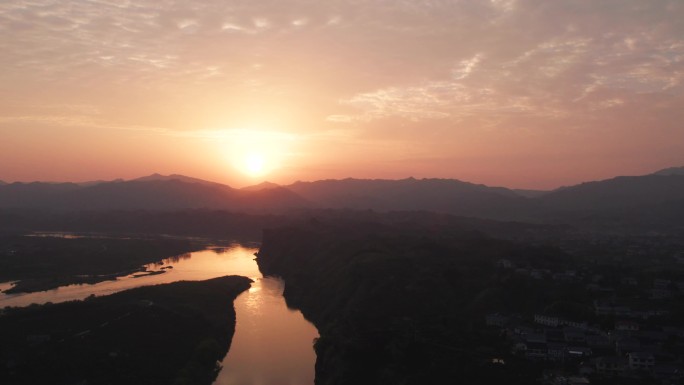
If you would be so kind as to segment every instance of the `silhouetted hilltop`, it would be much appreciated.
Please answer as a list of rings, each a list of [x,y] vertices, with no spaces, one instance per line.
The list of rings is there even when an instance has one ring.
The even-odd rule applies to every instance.
[[[364,180],[360,179],[326,180],[311,182],[298,182],[285,187],[322,207],[337,208],[388,210],[425,210],[486,217],[513,217],[524,214],[525,209],[529,207],[529,201],[508,189],[474,184],[452,179],[419,179],[409,178],[401,180]]]
[[[156,173],[155,174],[134,179],[133,181],[147,182],[152,181],[170,181],[174,180],[183,182],[188,183],[195,183],[207,185],[221,185],[227,187],[227,186],[219,183],[196,178],[186,176],[177,174],[172,174],[167,176]]]
[[[258,184],[245,187],[244,187],[240,190],[247,191],[256,191],[268,189],[281,188],[281,186],[275,183],[265,181],[263,182]]]
[[[225,206],[231,192],[230,187],[219,185],[204,185],[196,183],[188,183],[173,179],[174,180],[133,181],[123,182],[105,183],[74,191],[61,197],[62,208],[83,209],[132,209],[139,208],[154,209],[195,208],[218,207]]]
[[[119,178],[118,179],[112,180],[97,180],[82,182],[77,183],[79,186],[86,187],[92,186],[104,183],[123,182],[126,180]]]
[[[152,179],[117,182],[106,182],[89,186],[81,186],[72,183],[58,184],[34,183],[27,184],[17,183],[0,187],[0,208],[26,208],[80,210],[130,210],[137,209],[160,210],[197,209],[201,208],[243,211],[277,211],[307,207],[309,203],[290,191],[282,188],[256,191],[245,191],[234,189],[226,185],[187,178],[182,180],[175,177],[160,177],[159,180]]]
[[[646,175],[644,176],[624,176],[606,180],[586,183],[551,192],[538,199],[544,206],[556,210],[600,210],[618,208],[634,208],[638,206],[654,205],[680,201],[684,200],[684,176],[676,176]]]
[[[684,167],[671,167],[656,172],[652,175],[670,176],[671,175],[680,175],[684,176]]]

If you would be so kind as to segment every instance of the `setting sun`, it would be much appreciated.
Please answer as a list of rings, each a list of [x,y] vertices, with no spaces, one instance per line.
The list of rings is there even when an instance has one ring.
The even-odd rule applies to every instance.
[[[262,175],[266,172],[265,165],[265,160],[262,154],[255,153],[249,153],[244,159],[242,167],[242,171],[246,174],[250,176],[258,176]]]

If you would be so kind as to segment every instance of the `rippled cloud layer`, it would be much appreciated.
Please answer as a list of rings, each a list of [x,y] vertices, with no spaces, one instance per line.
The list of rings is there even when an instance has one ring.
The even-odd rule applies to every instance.
[[[280,131],[305,139],[291,162],[291,177],[309,179],[301,162],[320,163],[342,176],[346,170],[332,160],[352,158],[348,175],[366,158],[376,176],[396,176],[406,173],[458,177],[492,183],[525,183],[509,175],[531,172],[541,179],[556,170],[597,177],[621,168],[635,172],[684,161],[683,127],[684,115],[684,2],[677,0],[603,0],[599,1],[485,0],[272,0],[183,2],[170,0],[7,0],[0,3],[0,97],[0,132],[8,136],[28,127],[49,133],[60,129],[137,131],[160,137],[178,137],[178,132],[199,132],[194,137],[217,130],[251,130]]]

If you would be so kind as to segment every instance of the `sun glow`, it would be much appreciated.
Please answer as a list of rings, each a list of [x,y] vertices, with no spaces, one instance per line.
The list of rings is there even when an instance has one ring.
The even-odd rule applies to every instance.
[[[258,153],[250,153],[245,156],[243,163],[242,171],[246,174],[252,176],[259,176],[265,174],[266,170],[266,163],[265,159],[263,155]]]
[[[298,140],[297,135],[275,130],[253,129],[219,129],[215,130],[207,130],[211,137],[216,139],[217,148],[226,154],[226,158],[232,167],[246,178],[245,182],[252,183],[256,180],[279,171],[287,166],[288,159],[291,157]],[[230,150],[225,152],[226,147]]]

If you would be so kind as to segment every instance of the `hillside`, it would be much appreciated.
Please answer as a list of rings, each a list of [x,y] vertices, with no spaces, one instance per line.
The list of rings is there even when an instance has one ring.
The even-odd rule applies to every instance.
[[[568,224],[600,231],[671,231],[684,227],[684,223],[680,220],[684,205],[684,176],[676,173],[682,168],[675,168],[644,176],[622,176],[606,180],[589,182],[545,192],[526,190],[513,190],[470,183],[452,179],[419,179],[385,180],[351,179],[298,182],[284,186],[266,182],[238,190],[226,185],[178,175],[164,176],[156,174],[130,181],[115,181],[84,185],[69,183],[14,183],[0,186],[0,209],[43,209],[77,211],[139,210],[172,211],[192,209],[222,210],[258,214],[281,214],[306,209],[338,209],[387,211],[426,211],[478,218],[539,223]]]
[[[683,175],[684,177],[684,167],[671,167],[656,172],[652,175],[670,176],[671,175]]]
[[[311,182],[298,182],[285,187],[321,207],[336,208],[387,210],[424,210],[464,215],[500,218],[524,217],[530,208],[530,201],[507,189],[473,184],[452,179],[419,179],[410,178],[401,180],[364,180],[360,179],[326,180]]]
[[[534,282],[532,287],[518,279],[501,276],[495,267],[500,258],[509,258],[519,265],[533,264],[548,267],[562,268],[567,262],[563,252],[549,248],[533,247],[489,238],[468,230],[449,226],[414,226],[412,222],[399,222],[386,217],[376,221],[329,218],[266,231],[257,259],[261,272],[282,277],[286,283],[284,294],[289,305],[300,309],[316,326],[321,336],[316,343],[316,384],[447,384],[457,377],[461,383],[486,384],[531,384],[537,372],[526,369],[526,364],[507,359],[507,366],[486,364],[486,358],[503,340],[474,327],[487,313],[499,311],[522,311],[536,302],[546,303],[561,295],[559,291]]]
[[[600,181],[586,183],[551,192],[538,199],[546,208],[562,211],[587,210],[628,209],[643,206],[649,206],[665,204],[684,200],[684,176],[673,175],[669,176],[655,175],[648,175],[644,176],[626,176]]]
[[[309,204],[303,199],[290,191],[282,188],[278,188],[255,191],[246,191],[234,189],[226,185],[185,177],[172,176],[168,177],[155,175],[131,181],[122,181],[104,182],[92,185],[33,183],[26,184],[16,183],[0,187],[0,208],[60,209],[65,210],[129,210],[142,209],[153,210],[206,209],[219,209],[241,211],[279,211],[305,207]]]

